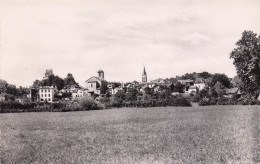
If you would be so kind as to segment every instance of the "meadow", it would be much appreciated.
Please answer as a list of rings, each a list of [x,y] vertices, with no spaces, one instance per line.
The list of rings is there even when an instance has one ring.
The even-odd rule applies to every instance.
[[[128,108],[112,109],[91,111],[69,112],[55,113],[57,112],[23,113],[8,113],[0,114],[0,163],[260,163],[260,106],[207,106],[205,107],[172,107],[138,108]]]

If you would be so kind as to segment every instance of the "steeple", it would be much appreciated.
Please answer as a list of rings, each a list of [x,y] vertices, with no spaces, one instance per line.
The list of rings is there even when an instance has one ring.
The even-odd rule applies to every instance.
[[[146,71],[144,66],[143,74],[141,75],[146,75]]]
[[[147,81],[147,74],[145,68],[145,66],[142,74],[142,83],[146,83]]]

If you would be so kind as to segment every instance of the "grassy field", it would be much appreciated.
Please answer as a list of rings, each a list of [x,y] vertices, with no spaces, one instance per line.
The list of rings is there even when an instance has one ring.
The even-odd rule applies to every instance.
[[[194,107],[186,108],[176,107],[154,108],[128,108],[94,111],[59,113],[18,113],[0,114],[0,163],[260,163],[260,106],[211,106],[209,107]]]

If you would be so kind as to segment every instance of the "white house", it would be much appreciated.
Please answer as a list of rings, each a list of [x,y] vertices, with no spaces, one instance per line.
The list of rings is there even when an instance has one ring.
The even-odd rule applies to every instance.
[[[196,86],[199,90],[200,91],[206,87],[206,84],[202,78],[197,78],[195,81],[194,86]]]
[[[78,89],[72,93],[72,99],[77,99],[75,98],[83,97],[85,94],[85,90],[81,88],[82,89]]]
[[[190,86],[188,90],[184,92],[187,94],[189,94],[194,93],[194,94],[198,92],[198,90],[199,90],[197,86]]]
[[[54,96],[54,89],[56,89],[52,86],[45,86],[43,87],[39,87],[39,101],[42,102],[46,101],[49,102],[53,102]]]

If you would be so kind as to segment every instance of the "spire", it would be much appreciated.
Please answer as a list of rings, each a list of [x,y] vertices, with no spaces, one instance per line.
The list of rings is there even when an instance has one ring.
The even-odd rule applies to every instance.
[[[146,75],[146,71],[144,66],[143,75]]]
[[[147,74],[145,69],[145,65],[144,68],[142,75],[142,83],[146,83],[147,81]]]

